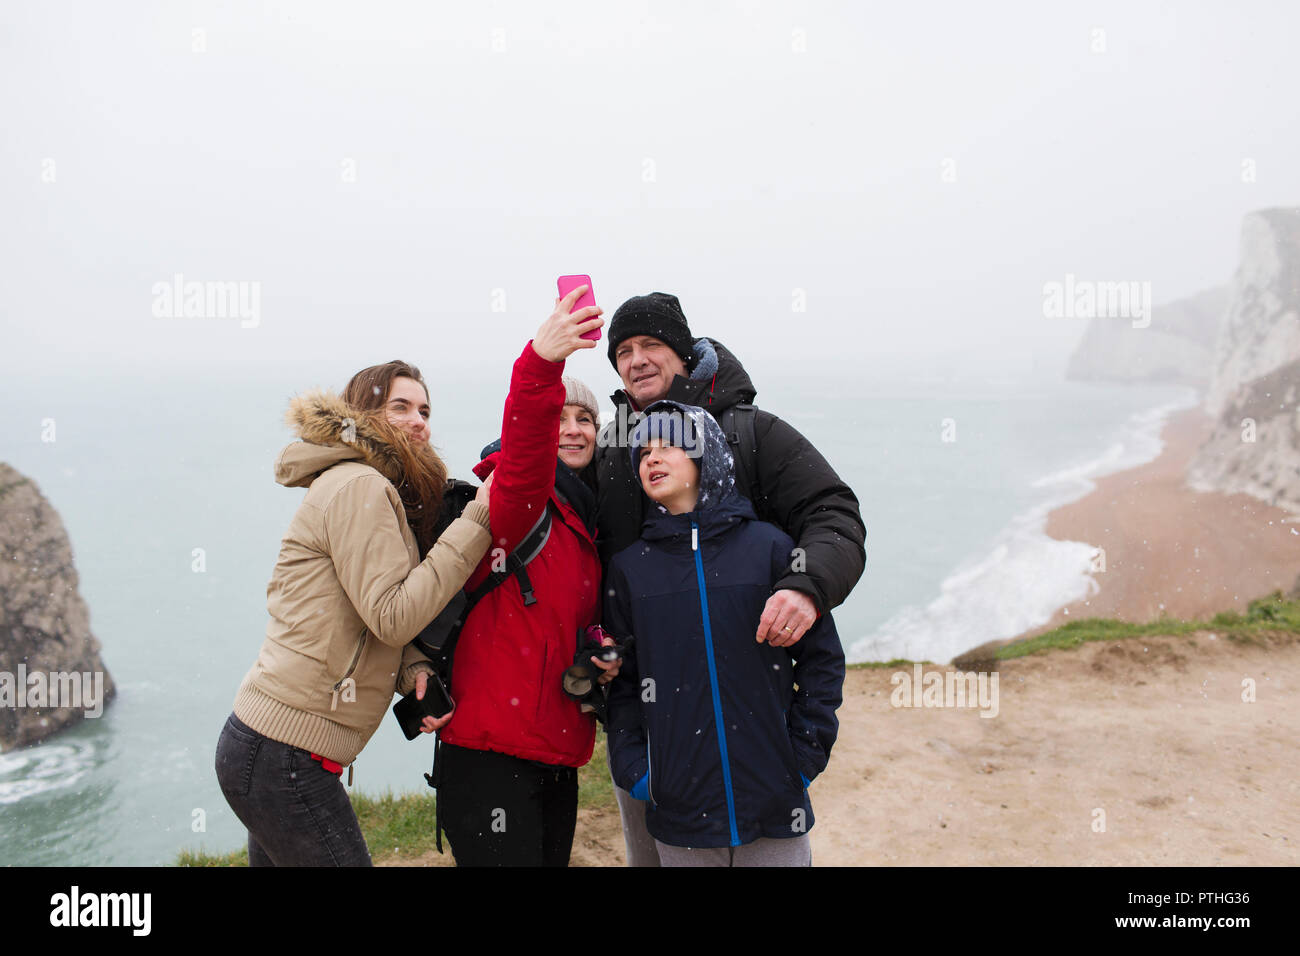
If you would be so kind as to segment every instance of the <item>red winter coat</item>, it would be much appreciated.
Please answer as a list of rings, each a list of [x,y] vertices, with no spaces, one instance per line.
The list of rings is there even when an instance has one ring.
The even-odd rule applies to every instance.
[[[490,573],[493,560],[508,554],[531,530],[549,499],[558,509],[545,548],[526,568],[537,602],[525,608],[518,580],[512,575],[490,592],[470,612],[456,646],[450,691],[457,705],[453,718],[440,734],[445,742],[462,747],[499,752],[530,760],[575,767],[587,763],[592,755],[596,721],[562,691],[561,676],[575,658],[578,631],[598,621],[601,569],[596,547],[580,517],[555,494],[559,421],[566,393],[561,377],[565,365],[538,357],[530,341],[515,364],[504,412],[500,450],[481,461],[473,470],[482,479],[495,472],[489,499],[492,546],[465,585],[470,592]]]

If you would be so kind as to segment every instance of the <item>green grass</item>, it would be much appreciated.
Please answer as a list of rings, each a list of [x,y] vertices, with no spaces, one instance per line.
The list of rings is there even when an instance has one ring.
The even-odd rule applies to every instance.
[[[848,669],[895,669],[901,667],[914,665],[914,663],[931,664],[933,663],[927,660],[916,662],[906,659],[899,658],[891,660],[887,662],[871,662],[855,663],[847,665]]]
[[[1207,620],[1184,620],[1165,616],[1144,625],[1103,618],[1092,618],[1070,622],[1058,628],[1032,638],[1003,645],[991,654],[995,660],[1008,660],[1052,649],[1070,649],[1091,641],[1128,639],[1137,637],[1176,636],[1202,631],[1212,631],[1224,638],[1241,643],[1262,644],[1266,637],[1281,634],[1300,634],[1300,599],[1284,597],[1280,590],[1250,602],[1244,614],[1234,611],[1222,612]],[[930,661],[915,662],[907,659],[896,659],[886,662],[868,662],[849,665],[849,669],[895,669],[919,663],[930,665]]]
[[[222,855],[210,854],[201,849],[197,851],[182,850],[178,856],[176,865],[184,867],[226,867],[235,866],[244,867],[248,866],[247,850],[246,846],[238,850]]]
[[[350,798],[374,862],[394,864],[410,861],[436,849],[433,790],[395,795],[390,791],[379,797],[373,797],[357,792],[350,793]],[[592,760],[579,770],[579,807],[603,807],[617,809],[607,765],[604,729],[598,732]],[[177,866],[248,866],[246,847],[222,855],[188,850],[181,851],[176,861]],[[444,852],[450,856],[444,837]]]
[[[1281,633],[1300,634],[1300,600],[1285,598],[1279,590],[1251,602],[1245,614],[1232,611],[1219,613],[1208,620],[1190,621],[1166,617],[1144,624],[1136,624],[1110,619],[1097,618],[1073,621],[1054,630],[1026,640],[1004,645],[994,652],[994,658],[1001,660],[1012,659],[1054,648],[1074,648],[1091,641],[1128,639],[1138,637],[1183,635],[1201,631],[1212,631],[1226,639],[1243,643],[1261,644],[1269,636]]]
[[[435,835],[435,801],[431,789],[420,792],[395,795],[390,791],[377,798],[358,793],[352,795],[352,803],[373,858],[387,862],[399,862],[421,856],[431,850],[436,850]]]

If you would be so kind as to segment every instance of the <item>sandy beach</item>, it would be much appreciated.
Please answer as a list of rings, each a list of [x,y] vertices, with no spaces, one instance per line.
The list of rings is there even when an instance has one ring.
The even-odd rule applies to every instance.
[[[1081,617],[1110,617],[1133,622],[1151,621],[1163,615],[1192,619],[1231,609],[1244,611],[1249,601],[1275,590],[1289,591],[1300,576],[1300,517],[1244,494],[1230,495],[1192,491],[1184,482],[1187,465],[1196,449],[1210,433],[1213,421],[1198,407],[1173,414],[1161,433],[1166,446],[1154,462],[1098,479],[1096,489],[1085,497],[1050,513],[1045,530],[1052,538],[1085,542],[1105,550],[1105,571],[1093,575],[1101,590],[1095,595],[1059,610],[1049,623],[1030,635]]]

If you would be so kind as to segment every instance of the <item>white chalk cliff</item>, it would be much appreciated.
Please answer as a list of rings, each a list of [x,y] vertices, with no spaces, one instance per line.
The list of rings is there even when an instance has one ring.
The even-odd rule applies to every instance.
[[[1266,209],[1247,215],[1243,223],[1239,262],[1226,315],[1216,346],[1214,370],[1205,401],[1206,410],[1216,419],[1214,432],[1195,455],[1188,471],[1188,484],[1195,489],[1249,494],[1274,505],[1300,512],[1300,208]]]

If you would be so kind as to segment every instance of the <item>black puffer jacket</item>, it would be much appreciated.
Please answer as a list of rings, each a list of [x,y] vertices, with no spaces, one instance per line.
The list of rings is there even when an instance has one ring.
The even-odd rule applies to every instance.
[[[789,424],[761,409],[754,413],[755,450],[735,446],[737,490],[752,501],[749,475],[756,475],[759,492],[753,505],[759,519],[770,522],[789,534],[803,552],[802,571],[790,570],[773,589],[792,589],[808,594],[822,614],[843,603],[865,569],[865,530],[856,496],[813,445]],[[622,388],[611,395],[618,415],[599,435],[596,461],[598,486],[598,545],[602,562],[607,568],[612,556],[639,538],[649,505],[626,452],[626,439],[641,414]],[[731,406],[753,403],[757,391],[739,360],[716,340],[697,337],[691,377],[676,376],[665,399],[704,408],[719,420]]]

